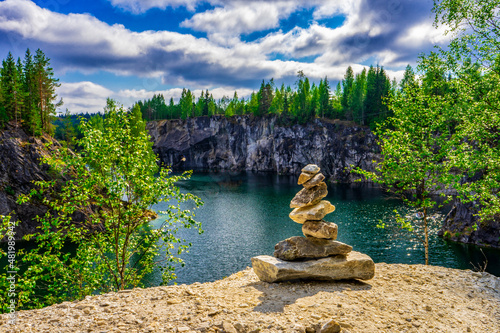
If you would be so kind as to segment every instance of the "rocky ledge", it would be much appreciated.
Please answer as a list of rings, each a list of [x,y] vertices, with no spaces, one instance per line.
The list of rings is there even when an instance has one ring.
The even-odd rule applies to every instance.
[[[200,284],[171,286],[129,290],[86,298],[78,302],[67,302],[37,310],[19,311],[17,325],[9,326],[6,314],[0,316],[0,332],[18,333],[25,332],[124,332],[225,332],[232,333],[255,332],[267,333],[276,332],[347,332],[497,332],[500,319],[500,278],[484,273],[420,265],[392,265],[380,263],[376,266],[377,276],[366,282],[349,280],[270,283],[260,281],[251,268],[234,274],[222,280]]]
[[[16,229],[15,239],[19,239],[26,234],[33,233],[38,225],[35,219],[37,215],[42,216],[46,213],[47,209],[41,202],[32,202],[21,205],[16,204],[16,200],[19,195],[29,193],[35,186],[33,182],[44,180],[51,180],[54,176],[50,171],[48,165],[40,165],[41,158],[46,155],[52,153],[45,147],[45,143],[52,142],[53,139],[45,135],[39,138],[30,137],[23,129],[15,127],[9,124],[6,130],[0,130],[0,215],[6,215],[11,214],[13,220],[21,221]]]

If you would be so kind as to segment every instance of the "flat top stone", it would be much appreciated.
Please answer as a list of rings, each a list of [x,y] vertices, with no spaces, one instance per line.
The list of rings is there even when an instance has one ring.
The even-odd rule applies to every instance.
[[[308,164],[310,165],[307,165],[300,171],[311,174],[315,174],[319,172],[320,170],[320,169],[317,165],[313,164]]]

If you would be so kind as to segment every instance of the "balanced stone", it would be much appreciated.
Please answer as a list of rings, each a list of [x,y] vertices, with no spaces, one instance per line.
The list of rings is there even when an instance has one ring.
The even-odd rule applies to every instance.
[[[319,184],[325,179],[325,176],[321,173],[319,173],[315,175],[315,176],[304,183],[302,185],[306,188],[308,189],[318,185]]]
[[[314,259],[323,258],[334,255],[346,254],[352,251],[352,246],[337,241],[308,237],[295,236],[279,242],[275,247],[274,256],[280,259],[290,261],[304,259]]]
[[[338,231],[338,226],[334,223],[322,221],[306,221],[302,226],[302,231],[305,236],[308,236],[318,238],[336,240]]]
[[[299,176],[298,183],[300,185],[308,181],[314,177],[315,175],[316,174],[302,172]]]
[[[294,221],[301,224],[308,220],[317,220],[317,221],[321,220],[328,214],[334,211],[335,207],[329,201],[323,200],[318,203],[314,205],[299,208],[295,208],[288,216]]]
[[[317,165],[313,164],[309,164],[305,166],[301,171],[307,173],[313,174],[317,174],[320,170],[320,169]]]
[[[305,188],[298,192],[292,200],[289,208],[297,208],[314,205],[320,202],[323,198],[327,196],[328,192],[327,189],[327,185],[323,182],[318,185],[308,189]]]
[[[366,280],[373,278],[375,273],[375,266],[373,261],[368,255],[353,251],[346,255],[340,255],[321,259],[304,261],[286,261],[270,256],[259,256],[251,258],[253,269],[261,281],[270,282],[275,282],[302,279],[327,280],[357,279]]]
[[[306,182],[315,176],[320,170],[320,169],[317,165],[311,164],[309,164],[301,170],[303,172],[299,175],[298,184],[300,185]]]

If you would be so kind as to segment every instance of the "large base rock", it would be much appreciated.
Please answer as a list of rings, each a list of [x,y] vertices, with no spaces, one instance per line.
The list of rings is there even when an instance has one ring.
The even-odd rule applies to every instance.
[[[305,259],[317,259],[340,254],[344,255],[352,251],[352,246],[336,241],[311,237],[305,237],[295,236],[282,241],[275,245],[274,256],[279,259],[291,261]]]
[[[293,262],[281,260],[271,256],[258,256],[251,258],[252,264],[254,271],[260,280],[267,282],[275,282],[299,279],[330,280],[355,279],[367,280],[373,278],[375,273],[375,266],[373,261],[368,255],[354,251],[346,255],[340,255],[321,259],[304,261],[297,261]]]

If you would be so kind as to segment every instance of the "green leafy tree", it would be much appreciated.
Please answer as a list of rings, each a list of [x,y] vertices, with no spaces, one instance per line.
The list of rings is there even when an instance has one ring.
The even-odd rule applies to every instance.
[[[454,115],[453,98],[436,95],[428,95],[423,89],[416,87],[408,87],[405,95],[398,95],[390,101],[389,106],[395,114],[387,120],[384,127],[380,127],[377,132],[381,149],[382,160],[378,164],[374,173],[359,170],[355,171],[363,174],[377,183],[384,184],[388,189],[402,198],[406,204],[417,209],[421,218],[421,224],[417,226],[415,220],[409,221],[397,214],[396,220],[400,226],[413,233],[416,238],[422,242],[425,252],[425,263],[429,264],[429,217],[441,204],[436,201],[436,195],[443,193],[443,184],[450,184],[456,181],[459,177],[452,172],[453,164],[449,159],[449,152],[457,146],[458,138],[448,124]],[[444,203],[451,198],[446,197]],[[381,226],[387,225],[383,222]]]
[[[72,120],[71,115],[68,109],[66,109],[66,111],[65,115],[63,119],[63,140],[66,141],[68,147],[72,149],[75,147],[75,143],[77,135],[77,133]]]
[[[498,24],[498,14],[500,10],[500,1],[452,0],[434,1],[435,25],[446,25],[447,31],[453,38],[447,49],[442,49],[429,60],[429,64],[437,64],[451,74],[452,78],[448,92],[452,91],[456,98],[455,110],[456,114],[454,121],[457,133],[461,138],[461,144],[451,152],[455,167],[466,176],[454,186],[458,191],[460,200],[475,203],[481,222],[487,224],[489,219],[497,218],[500,213],[500,203],[498,196],[500,185],[500,171],[498,167],[500,160],[499,142],[500,124],[500,61],[500,32]]]
[[[51,208],[40,220],[40,233],[26,237],[35,242],[36,248],[23,256],[23,261],[30,266],[22,278],[32,282],[33,288],[28,290],[29,296],[22,307],[37,307],[65,300],[80,299],[86,295],[124,289],[142,285],[143,278],[157,267],[163,270],[163,281],[167,282],[175,277],[173,263],[182,262],[176,255],[186,250],[190,244],[176,237],[178,227],[197,228],[201,233],[200,224],[193,219],[194,215],[190,210],[180,209],[179,203],[190,202],[192,208],[198,207],[202,202],[194,195],[181,193],[174,183],[189,177],[188,173],[178,176],[168,176],[169,169],[159,169],[149,136],[145,131],[139,131],[135,117],[136,111],[132,113],[117,107],[115,102],[108,100],[101,126],[96,126],[91,122],[84,122],[80,125],[84,136],[78,143],[81,148],[81,154],[75,154],[63,149],[57,156],[48,156],[44,161],[63,177],[58,180],[37,182],[39,190],[33,190],[31,196],[42,195],[44,203]],[[152,228],[149,222],[155,215],[151,210],[152,206],[162,201],[169,202],[168,209],[160,214],[165,218],[158,228]],[[74,253],[67,252],[67,247],[72,243],[76,248]],[[85,214],[85,219],[75,220],[74,216]],[[29,198],[21,197],[19,202],[25,202]],[[43,293],[35,292],[43,289]]]
[[[192,117],[195,109],[194,99],[195,99],[192,93],[189,89],[183,89],[179,103],[181,112],[181,119],[185,119],[189,117]]]

